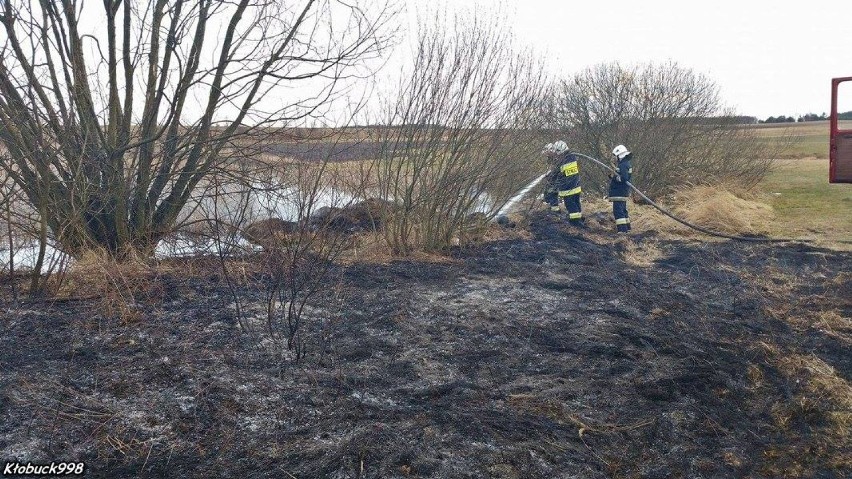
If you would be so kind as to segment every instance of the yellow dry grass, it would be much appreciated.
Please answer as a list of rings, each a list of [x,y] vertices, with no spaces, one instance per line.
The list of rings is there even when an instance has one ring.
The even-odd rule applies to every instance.
[[[817,397],[830,399],[840,408],[848,414],[852,414],[852,387],[847,380],[839,376],[834,368],[816,355],[786,355],[780,357],[778,363],[782,371],[789,376],[807,377],[808,381],[806,385],[807,391]]]
[[[535,237],[529,230],[529,221],[522,214],[512,214],[507,215],[509,221],[516,225],[511,228],[507,228],[494,224],[490,224],[486,227],[482,236],[482,241],[486,242],[516,240],[531,240]]]
[[[826,334],[852,345],[852,318],[844,316],[837,310],[831,310],[829,311],[821,311],[814,320],[814,325]]]
[[[430,252],[419,250],[415,250],[406,255],[395,254],[381,232],[366,232],[355,235],[352,241],[336,261],[341,264],[347,265],[358,264],[389,264],[395,261],[409,261],[433,263],[458,263],[458,260],[440,252]]]
[[[703,186],[695,186],[681,189],[656,203],[676,216],[698,226],[721,233],[732,235],[766,235],[770,233],[772,224],[776,216],[772,207],[756,199],[752,195],[719,187]],[[666,216],[649,205],[639,205],[629,204],[631,221],[636,231],[655,231],[665,237],[699,237],[710,240],[707,236],[684,225]]]
[[[739,196],[733,192],[719,187],[699,186],[679,191],[675,195],[675,213],[687,221],[712,230],[728,234],[743,235],[767,234],[774,217],[774,212],[771,206],[745,197]]]
[[[779,369],[789,378],[804,382],[806,394],[799,398],[800,403],[807,402],[822,411],[831,427],[831,434],[837,441],[841,441],[849,445],[852,440],[852,385],[845,379],[839,376],[834,368],[816,355],[799,355],[793,354],[776,358]]]
[[[170,269],[166,266],[156,264],[143,258],[131,250],[120,261],[103,250],[91,250],[86,252],[76,261],[67,274],[66,280],[58,292],[59,297],[76,297],[82,292],[89,296],[97,299],[97,311],[103,316],[117,318],[126,323],[141,319],[141,304],[157,300],[163,296],[162,283],[154,279]]]

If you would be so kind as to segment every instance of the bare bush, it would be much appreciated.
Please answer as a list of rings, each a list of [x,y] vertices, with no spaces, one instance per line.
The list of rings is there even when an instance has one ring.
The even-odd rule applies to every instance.
[[[424,26],[418,36],[412,65],[403,77],[385,110],[377,135],[381,148],[373,168],[381,197],[398,205],[385,231],[386,239],[394,251],[404,254],[418,248],[432,250],[444,248],[454,241],[471,213],[480,212],[490,217],[526,182],[544,169],[536,155],[540,149],[539,114],[545,77],[541,66],[528,51],[516,51],[509,29],[498,20],[483,20],[487,14],[474,21],[456,20],[457,25],[451,26],[442,18],[436,17],[432,27]]]
[[[329,216],[318,215],[323,210],[346,212],[355,204],[360,192],[350,178],[329,167],[332,157],[319,162],[283,161],[279,158],[246,162],[247,170],[231,178],[228,183],[219,183],[220,176],[212,178],[198,198],[197,208],[188,213],[183,225],[193,225],[193,234],[203,237],[209,234],[212,241],[211,251],[218,259],[220,277],[228,291],[234,310],[236,323],[242,332],[255,340],[263,353],[272,353],[279,361],[303,359],[310,349],[305,323],[321,326],[331,321],[335,302],[329,299],[339,280],[333,274],[336,260],[351,244],[350,232]],[[323,138],[329,144],[334,144],[339,135]],[[327,331],[323,331],[319,342],[327,341]],[[323,297],[320,305],[313,300]]]
[[[740,186],[752,186],[762,179],[770,166],[771,153],[760,149],[764,146],[750,131],[737,126],[735,116],[722,106],[717,85],[707,77],[673,63],[626,67],[616,62],[592,67],[561,83],[555,88],[551,106],[551,126],[562,131],[569,137],[573,149],[605,159],[612,158],[611,151],[617,144],[625,144],[634,153],[635,183],[653,197],[667,193],[676,187],[691,184],[711,184],[734,180]],[[606,183],[606,173],[596,168],[586,168],[581,172],[584,176],[584,188],[604,190]]]
[[[334,290],[340,280],[334,277],[335,262],[351,243],[351,238],[346,232],[325,221],[311,221],[321,204],[329,203],[331,208],[352,206],[354,196],[341,195],[342,186],[338,176],[328,171],[326,162],[319,166],[307,164],[291,165],[286,173],[290,188],[284,188],[285,196],[270,204],[289,204],[293,215],[285,222],[272,215],[279,214],[278,208],[269,207],[270,218],[257,229],[263,233],[263,250],[260,260],[266,310],[265,318],[266,332],[280,350],[291,351],[295,360],[301,360],[308,352],[307,341],[303,335],[308,309],[315,297]],[[324,310],[314,314],[329,316],[330,312],[313,304],[315,311]],[[281,194],[282,189],[269,189],[269,195]],[[326,301],[325,306],[333,306],[332,302]],[[272,226],[264,232],[265,226]]]

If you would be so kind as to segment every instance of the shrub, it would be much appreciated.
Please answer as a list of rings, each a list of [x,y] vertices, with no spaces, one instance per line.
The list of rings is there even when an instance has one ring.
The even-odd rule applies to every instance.
[[[490,218],[515,192],[544,168],[537,157],[541,147],[539,116],[545,83],[542,67],[527,53],[519,53],[514,49],[510,33],[502,24],[478,20],[448,28],[439,20],[434,28],[420,31],[413,66],[398,87],[393,100],[386,108],[381,128],[376,130],[381,148],[374,166],[380,197],[398,204],[385,229],[386,239],[395,252],[406,254],[416,249],[435,250],[447,247],[459,236],[468,216],[477,210]]]
[[[592,67],[559,84],[552,99],[551,124],[565,133],[571,147],[602,159],[612,159],[611,151],[617,144],[625,144],[634,154],[634,184],[654,198],[681,186],[692,184],[711,184],[734,180],[740,186],[752,186],[765,176],[772,154],[760,150],[758,139],[748,130],[737,126],[737,116],[722,107],[717,87],[710,79],[674,63],[628,67],[613,63]],[[597,168],[583,168],[584,189],[603,191],[607,182],[606,173]]]

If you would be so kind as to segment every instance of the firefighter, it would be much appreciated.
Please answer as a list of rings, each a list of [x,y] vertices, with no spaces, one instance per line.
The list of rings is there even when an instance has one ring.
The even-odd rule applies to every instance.
[[[608,200],[613,203],[613,213],[615,220],[617,233],[625,233],[630,231],[631,227],[627,209],[627,202],[629,198],[629,187],[627,183],[631,179],[632,173],[632,153],[623,145],[617,145],[612,152],[618,164],[615,167],[617,174],[610,174],[610,183],[608,193]]]
[[[560,210],[557,186],[558,168],[554,167],[555,151],[553,147],[553,143],[548,143],[542,151],[542,155],[546,157],[549,164],[552,168],[549,174],[545,177],[543,197],[544,201],[549,204],[551,213],[558,213]]]
[[[555,169],[552,173],[557,192],[556,206],[558,207],[558,200],[562,199],[568,212],[569,224],[579,227],[585,227],[584,221],[581,210],[580,196],[581,192],[579,172],[579,164],[576,156],[570,152],[566,143],[560,140],[552,143],[552,163]]]

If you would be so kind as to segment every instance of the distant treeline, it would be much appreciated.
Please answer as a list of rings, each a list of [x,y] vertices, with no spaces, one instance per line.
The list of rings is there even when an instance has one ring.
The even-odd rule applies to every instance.
[[[759,123],[789,123],[798,122],[821,121],[827,120],[828,118],[827,114],[823,113],[819,115],[814,113],[808,113],[797,118],[782,115],[777,117],[771,116],[763,120],[756,121]],[[838,119],[843,120],[852,120],[852,110],[838,114]]]

